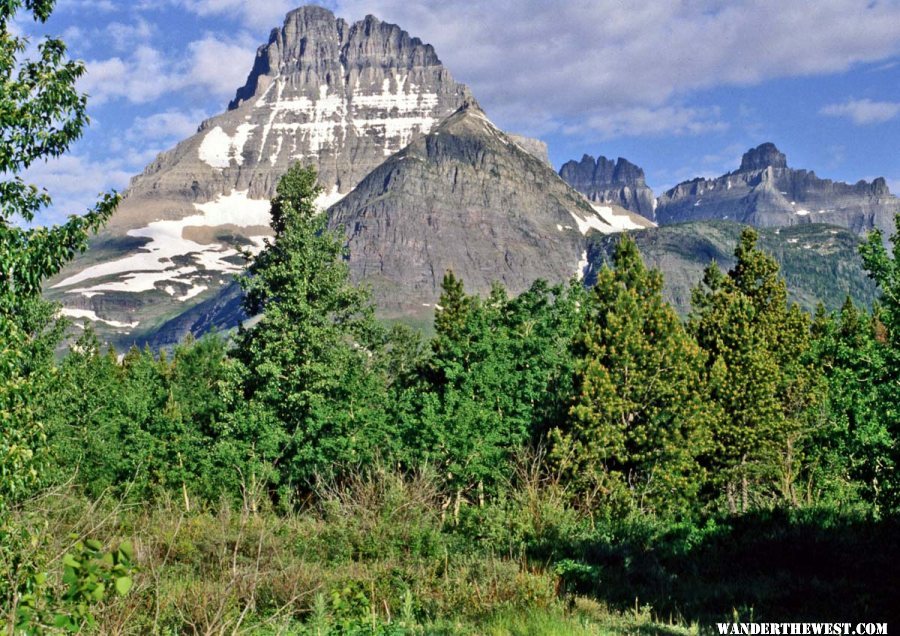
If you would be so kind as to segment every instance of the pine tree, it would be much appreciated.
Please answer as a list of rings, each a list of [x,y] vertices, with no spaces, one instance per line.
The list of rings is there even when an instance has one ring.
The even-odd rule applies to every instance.
[[[849,296],[840,311],[830,316],[821,311],[817,314],[813,328],[815,357],[828,383],[827,408],[828,423],[817,434],[815,440],[816,455],[820,463],[817,478],[818,487],[830,500],[850,503],[860,497],[879,509],[889,498],[891,485],[889,477],[896,470],[891,450],[893,443],[887,423],[881,387],[887,382],[886,349],[877,339],[878,311],[872,316],[856,308]]]
[[[383,338],[376,325],[366,292],[350,283],[348,266],[342,261],[342,239],[325,228],[326,218],[315,209],[314,200],[320,190],[314,169],[294,165],[281,179],[271,206],[273,237],[252,261],[240,283],[246,292],[245,307],[251,315],[261,314],[258,324],[239,332],[233,354],[236,365],[231,376],[240,396],[232,401],[231,435],[240,443],[232,452],[253,454],[261,465],[277,467],[277,479],[288,489],[303,487],[318,473],[336,473],[351,465],[370,461],[374,455],[389,448],[383,426],[383,380],[376,372],[375,348]]]
[[[714,429],[715,450],[707,461],[722,487],[731,510],[748,510],[752,498],[777,499],[797,505],[800,495],[796,487],[805,463],[805,447],[817,413],[813,408],[820,396],[819,378],[814,370],[810,354],[810,318],[795,305],[788,303],[786,285],[780,276],[777,261],[757,248],[757,233],[748,227],[741,234],[735,253],[737,264],[724,276],[714,263],[707,268],[702,285],[694,290],[690,327],[707,356],[707,380],[719,417]]]
[[[892,254],[885,246],[881,232],[876,230],[870,233],[860,250],[865,267],[878,286],[880,295],[873,317],[875,332],[874,348],[883,362],[872,379],[877,390],[880,418],[890,439],[892,466],[900,466],[900,254],[900,214],[895,217],[896,232],[891,236]],[[885,473],[886,479],[879,485],[882,494],[879,498],[890,511],[900,509],[900,477],[895,469]]]
[[[706,416],[701,375],[703,357],[671,307],[662,299],[662,274],[645,268],[633,239],[623,235],[614,252],[614,268],[603,267],[588,298],[583,326],[575,341],[575,393],[566,423],[554,432],[554,458],[589,505],[621,510],[635,508],[671,513],[690,510],[704,479],[695,456],[705,448]]]
[[[576,304],[583,294],[580,285],[551,287],[541,280],[514,299],[497,284],[486,299],[465,294],[462,283],[450,272],[446,273],[435,319],[436,333],[431,343],[431,356],[421,364],[419,378],[404,390],[402,401],[410,406],[403,418],[412,464],[426,463],[437,467],[458,499],[468,493],[480,501],[508,479],[510,462],[514,454],[548,427],[548,419],[559,412],[559,403],[567,399],[571,366],[569,345],[577,320]]]

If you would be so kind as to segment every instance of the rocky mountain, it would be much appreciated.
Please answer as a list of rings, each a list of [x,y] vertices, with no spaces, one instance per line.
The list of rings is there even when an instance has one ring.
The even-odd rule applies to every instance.
[[[559,281],[575,274],[585,264],[584,234],[593,228],[605,232],[651,225],[648,221],[611,205],[592,205],[558,178],[550,166],[545,143],[502,133],[489,123],[467,88],[453,80],[431,46],[372,16],[351,25],[321,7],[294,9],[258,51],[250,75],[225,112],[202,123],[197,133],[161,155],[133,179],[112,222],[86,253],[49,284],[47,296],[64,304],[63,314],[93,325],[102,336],[120,347],[134,343],[166,344],[212,328],[226,329],[240,320],[239,295],[232,278],[244,265],[242,250],[257,251],[269,232],[269,200],[281,175],[296,160],[316,167],[325,192],[318,202],[323,210],[352,192],[334,211],[334,222],[352,226],[350,264],[357,279],[373,283],[384,313],[430,312],[445,268],[453,266],[473,289],[485,291],[495,278],[517,292],[539,276]]]
[[[431,314],[445,271],[450,268],[464,281],[469,291],[487,292],[495,280],[512,293],[524,291],[537,277],[559,283],[581,273],[587,262],[585,235],[595,232],[605,234],[653,226],[648,220],[615,205],[592,204],[558,177],[551,167],[492,124],[476,103],[467,103],[433,130],[387,160],[329,210],[329,227],[344,229],[347,237],[348,261],[354,279],[369,284],[383,316],[389,317],[412,317]]]
[[[586,153],[579,163],[573,160],[565,163],[559,171],[560,176],[574,188],[595,202],[605,204],[615,204],[639,214],[651,220],[655,218],[655,200],[653,192],[646,184],[644,173],[641,168],[620,157],[615,162],[602,156],[595,159]]]
[[[900,200],[891,194],[883,177],[870,182],[861,181],[852,185],[820,178],[812,171],[789,168],[785,155],[770,143],[765,143],[743,154],[740,168],[715,179],[700,178],[679,184],[659,197],[655,217],[661,225],[689,221],[714,219],[731,220],[759,227],[782,227],[810,223],[821,223],[839,226],[861,235],[875,228],[881,229],[887,238],[893,232],[893,215],[900,212]]]
[[[858,249],[861,239],[855,234],[843,228],[819,224],[801,224],[790,227],[760,229],[759,246],[774,256],[779,263],[787,284],[790,299],[812,313],[820,301],[829,310],[839,309],[848,295],[861,305],[870,307],[876,295],[876,287],[863,268]],[[704,268],[714,259],[725,272],[734,264],[733,252],[743,225],[727,221],[697,221],[676,225],[662,226],[633,234],[646,264],[664,273],[664,295],[683,316],[690,311],[691,290],[701,281]],[[586,282],[591,283],[599,268],[611,262],[616,237],[593,236],[589,242]]]
[[[385,23],[372,16],[351,25],[321,7],[308,6],[289,12],[281,28],[273,30],[267,44],[259,48],[249,77],[225,112],[202,123],[197,133],[156,158],[140,175],[133,179],[110,225],[86,253],[49,284],[47,295],[63,303],[65,315],[92,321],[99,332],[123,344],[215,297],[243,265],[240,248],[257,248],[269,232],[268,201],[281,174],[296,160],[316,166],[326,193],[319,202],[323,208],[341,197],[383,161],[473,98],[467,88],[454,80],[431,47],[392,24]]]

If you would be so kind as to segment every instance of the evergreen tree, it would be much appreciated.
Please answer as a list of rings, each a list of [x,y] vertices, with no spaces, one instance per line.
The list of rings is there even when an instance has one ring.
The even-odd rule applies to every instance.
[[[900,213],[895,217],[896,231],[891,237],[891,242],[893,246],[893,255],[889,252],[884,243],[884,238],[880,230],[874,230],[868,236],[866,241],[860,248],[860,252],[869,275],[877,283],[880,293],[880,304],[883,309],[883,321],[887,329],[887,335],[894,351],[900,349],[900,257],[897,252],[900,247]]]
[[[819,490],[832,501],[849,504],[861,497],[878,507],[885,502],[885,488],[890,488],[889,476],[893,474],[895,467],[891,451],[892,437],[886,425],[884,405],[881,389],[886,379],[885,347],[877,341],[878,311],[871,316],[858,309],[848,297],[841,310],[830,316],[818,311],[813,327],[815,357],[828,382],[827,403],[828,422],[815,436],[816,453],[821,463],[816,480]]]
[[[670,306],[662,298],[662,275],[645,267],[633,239],[623,235],[614,252],[614,269],[604,267],[598,274],[596,285],[589,293],[583,325],[575,341],[575,393],[566,423],[554,432],[553,458],[589,505],[621,510],[631,508],[677,513],[690,510],[704,478],[695,457],[704,449],[707,418],[701,379],[703,356]]]
[[[287,489],[302,487],[318,473],[335,473],[350,465],[371,461],[374,455],[388,450],[383,413],[384,380],[377,372],[376,348],[381,339],[366,292],[350,283],[348,269],[342,258],[342,239],[326,229],[326,218],[315,209],[314,200],[319,191],[315,170],[294,165],[280,180],[271,208],[274,237],[252,261],[241,283],[246,293],[245,307],[251,315],[261,314],[258,324],[239,332],[233,354],[235,365],[230,374],[238,393],[230,398],[232,414],[221,449],[226,452],[226,465],[243,460],[248,454],[256,460],[255,474],[274,466],[265,478],[280,482]]]
[[[879,366],[872,368],[880,419],[890,440],[892,466],[900,465],[900,254],[900,214],[895,217],[896,231],[891,237],[892,253],[885,247],[881,232],[876,230],[870,233],[860,250],[865,267],[878,286],[880,294],[878,304],[874,313],[875,342],[873,348],[878,352]],[[900,509],[900,477],[895,469],[885,472],[885,478],[880,487],[882,494],[879,498],[890,511]]]
[[[577,303],[584,293],[579,285],[551,287],[541,280],[513,300],[497,285],[486,299],[467,295],[458,279],[450,272],[446,273],[435,319],[436,333],[431,344],[431,355],[420,367],[419,378],[405,389],[399,401],[409,405],[409,412],[402,414],[411,464],[425,463],[438,467],[458,499],[468,492],[480,501],[509,477],[509,460],[519,448],[537,438],[569,395],[570,361],[569,345],[577,322]]]
[[[810,318],[796,306],[788,304],[786,285],[780,276],[777,261],[757,248],[757,233],[749,227],[741,235],[735,253],[737,264],[724,276],[714,262],[706,269],[703,282],[694,292],[690,327],[707,356],[706,378],[719,416],[713,430],[715,445],[707,463],[714,472],[732,510],[748,510],[752,498],[769,500],[775,498],[794,504],[799,502],[798,482],[806,465],[809,434],[819,413],[813,408],[820,397],[819,379],[810,356]]]

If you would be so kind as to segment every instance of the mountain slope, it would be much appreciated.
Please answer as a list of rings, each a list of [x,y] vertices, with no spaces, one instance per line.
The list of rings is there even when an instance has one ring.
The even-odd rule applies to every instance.
[[[861,235],[875,228],[881,229],[887,237],[893,232],[893,215],[900,212],[900,200],[891,194],[883,178],[879,178],[870,183],[862,181],[852,185],[818,178],[814,172],[789,168],[785,156],[770,142],[745,152],[739,169],[715,179],[697,179],[679,184],[659,197],[656,211],[657,219],[661,225],[699,220],[731,220],[759,227],[782,227],[810,223],[823,223],[839,226]]]
[[[89,319],[103,336],[121,345],[139,339],[199,304],[216,296],[242,267],[241,248],[258,249],[262,237],[269,234],[268,202],[280,177],[294,160],[315,165],[325,188],[323,208],[353,188],[360,179],[419,134],[425,133],[471,98],[468,88],[454,81],[431,47],[397,27],[370,16],[351,25],[321,7],[307,6],[288,13],[282,28],[273,30],[269,42],[258,50],[252,71],[226,112],[202,123],[198,133],[158,156],[130,185],[114,218],[86,255],[79,258],[48,285],[47,296],[64,304],[64,313],[80,320]]]
[[[351,193],[329,209],[329,227],[343,227],[347,237],[348,261],[354,279],[369,284],[384,317],[415,316],[429,313],[439,295],[442,278],[448,268],[464,281],[469,291],[486,293],[494,280],[502,283],[511,293],[523,292],[537,277],[559,282],[580,274],[586,262],[585,235],[590,232],[609,233],[652,226],[651,222],[616,206],[594,206],[559,178],[550,166],[532,155],[491,123],[475,103],[465,105],[426,136],[421,137],[373,171]]]
[[[875,298],[876,288],[863,269],[858,250],[860,239],[846,229],[818,224],[806,224],[785,228],[760,230],[760,246],[774,256],[779,263],[788,287],[790,299],[812,312],[820,301],[830,310],[838,309],[849,294],[859,304],[870,306]],[[664,294],[683,316],[690,311],[691,290],[702,280],[703,269],[714,259],[724,271],[734,265],[733,252],[743,225],[725,221],[709,221],[663,226],[633,234],[646,264],[663,272],[665,286]],[[612,237],[594,237],[589,248],[590,265],[586,277],[588,283],[595,277],[597,269],[610,262],[616,239]]]

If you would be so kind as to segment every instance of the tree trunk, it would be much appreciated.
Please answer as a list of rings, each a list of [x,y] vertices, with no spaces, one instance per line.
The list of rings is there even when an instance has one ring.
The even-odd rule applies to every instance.
[[[741,509],[742,513],[746,513],[748,509],[749,487],[748,479],[746,470],[746,454],[741,457]]]

